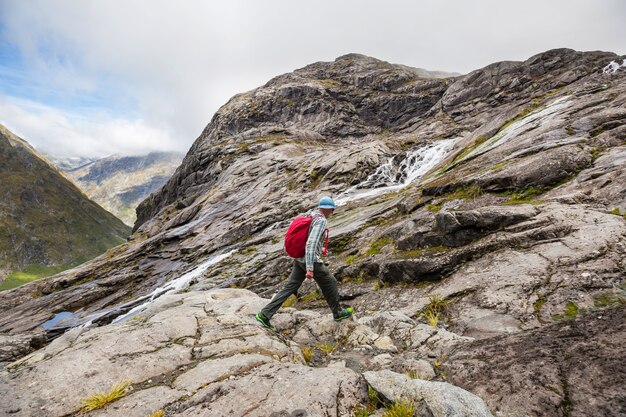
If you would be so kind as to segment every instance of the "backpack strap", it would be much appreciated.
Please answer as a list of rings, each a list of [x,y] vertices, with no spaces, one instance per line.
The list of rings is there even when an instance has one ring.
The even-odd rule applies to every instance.
[[[322,253],[325,257],[326,256],[328,255],[329,237],[329,230],[327,227],[325,231],[326,233],[325,246],[322,251]]]
[[[325,230],[326,237],[325,238],[325,245],[323,249],[322,248],[322,253],[323,257],[328,255],[329,237],[329,230],[327,227]],[[309,215],[313,220],[320,217],[324,217],[325,219],[325,216],[321,215],[313,215],[309,214]],[[312,226],[312,222],[311,225],[309,229],[309,233]]]

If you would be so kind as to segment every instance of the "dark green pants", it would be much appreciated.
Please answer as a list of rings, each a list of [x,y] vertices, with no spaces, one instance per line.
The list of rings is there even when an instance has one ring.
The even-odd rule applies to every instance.
[[[296,292],[306,278],[306,265],[294,259],[292,271],[288,279],[281,289],[261,311],[269,319],[274,315],[287,298]],[[325,299],[335,318],[341,314],[341,309],[339,305],[339,295],[337,287],[337,282],[335,278],[324,264],[316,262],[314,265],[314,279],[319,286]]]

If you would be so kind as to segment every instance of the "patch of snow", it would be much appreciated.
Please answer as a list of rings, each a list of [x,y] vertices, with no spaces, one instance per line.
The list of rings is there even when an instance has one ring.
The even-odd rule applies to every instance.
[[[377,168],[375,172],[368,176],[366,180],[357,185],[350,188],[339,195],[335,201],[338,206],[344,205],[351,201],[358,200],[364,198],[376,196],[401,189],[407,186],[420,178],[425,174],[444,158],[453,147],[455,139],[446,139],[429,144],[408,152],[404,158],[398,163],[394,161],[398,160],[397,156],[392,157],[384,164]]]
[[[622,68],[626,69],[626,59],[624,59],[621,65],[619,63],[615,61],[611,61],[608,65],[603,68],[603,73],[606,74],[613,74],[617,72],[620,68]]]

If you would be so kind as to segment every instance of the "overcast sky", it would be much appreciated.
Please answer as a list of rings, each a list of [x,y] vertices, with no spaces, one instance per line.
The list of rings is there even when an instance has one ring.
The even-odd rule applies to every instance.
[[[112,0],[0,0],[0,122],[41,150],[57,156],[103,156],[115,153],[140,154],[156,150],[175,150],[186,152],[217,109],[235,94],[256,88],[275,76],[317,61],[329,61],[353,51],[391,62],[428,69],[466,73],[499,60],[525,60],[534,54],[558,47],[626,53],[626,0],[534,0],[516,1],[494,0],[373,1],[321,0],[303,2],[291,0],[210,1]]]

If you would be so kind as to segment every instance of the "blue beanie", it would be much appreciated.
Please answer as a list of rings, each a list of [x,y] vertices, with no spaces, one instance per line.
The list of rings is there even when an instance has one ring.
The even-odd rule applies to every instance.
[[[328,197],[322,197],[319,202],[318,208],[329,209],[335,209],[336,207],[335,203],[332,198]]]

